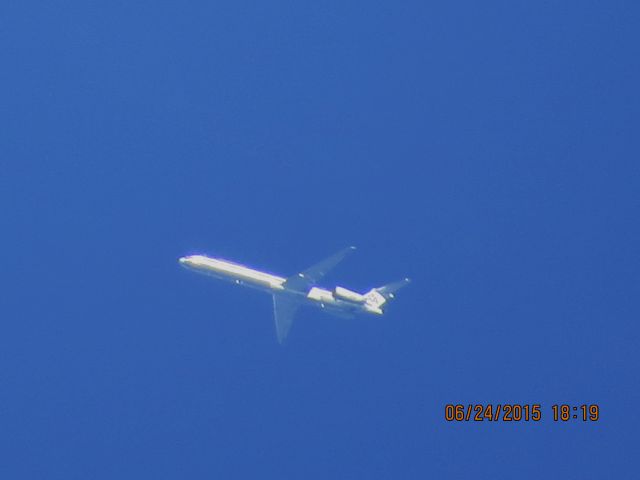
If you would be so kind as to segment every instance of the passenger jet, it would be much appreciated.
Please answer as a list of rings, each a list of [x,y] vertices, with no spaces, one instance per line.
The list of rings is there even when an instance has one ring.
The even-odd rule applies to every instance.
[[[410,282],[408,278],[380,287],[374,288],[363,294],[338,286],[331,290],[322,289],[316,285],[327,273],[355,249],[355,247],[348,247],[302,272],[287,278],[260,271],[226,260],[200,255],[192,255],[179,258],[179,264],[194,271],[238,284],[258,289],[272,294],[276,329],[278,341],[282,344],[290,331],[296,311],[303,304],[314,305],[334,315],[345,317],[351,317],[359,313],[382,315],[387,302],[393,298],[396,291]]]

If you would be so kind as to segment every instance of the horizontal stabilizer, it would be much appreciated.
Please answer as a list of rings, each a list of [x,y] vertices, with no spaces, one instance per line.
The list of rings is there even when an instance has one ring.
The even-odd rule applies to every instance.
[[[410,279],[406,278],[405,279],[388,284],[371,290],[363,296],[366,298],[366,305],[371,309],[377,313],[382,313],[382,307],[390,300],[394,298],[395,292],[409,283],[410,283]]]
[[[375,289],[386,299],[390,299],[394,298],[394,294],[396,291],[410,283],[410,279],[406,277],[405,279],[391,283],[381,287]]]

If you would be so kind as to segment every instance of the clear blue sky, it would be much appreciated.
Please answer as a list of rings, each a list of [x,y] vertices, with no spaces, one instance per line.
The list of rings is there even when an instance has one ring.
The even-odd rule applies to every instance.
[[[5,2],[0,9],[0,181],[2,273],[0,303],[0,477],[8,479],[381,478],[634,478],[638,468],[640,171],[639,161],[640,9],[631,1],[550,1],[452,2],[205,2]],[[190,274],[177,265],[178,256],[202,251],[287,276],[352,243],[360,249],[325,282],[362,290],[406,276],[413,279],[385,318],[335,319],[312,309],[301,312],[284,349],[275,340],[270,297]],[[538,423],[445,423],[445,403],[542,403],[544,419]],[[602,417],[598,423],[554,423],[550,406],[562,403],[599,403]]]

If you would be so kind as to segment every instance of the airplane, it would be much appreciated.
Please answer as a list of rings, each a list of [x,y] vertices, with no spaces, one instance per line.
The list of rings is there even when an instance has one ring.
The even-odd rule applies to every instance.
[[[359,313],[378,315],[382,315],[387,302],[394,298],[395,292],[410,282],[408,278],[373,289],[363,294],[338,286],[330,291],[317,286],[318,282],[334,267],[356,249],[352,246],[346,248],[305,270],[287,278],[256,270],[230,261],[203,255],[190,255],[179,258],[180,265],[196,272],[267,292],[272,294],[277,338],[280,344],[284,343],[291,328],[295,314],[299,307],[305,304],[316,306],[333,315],[350,318]]]

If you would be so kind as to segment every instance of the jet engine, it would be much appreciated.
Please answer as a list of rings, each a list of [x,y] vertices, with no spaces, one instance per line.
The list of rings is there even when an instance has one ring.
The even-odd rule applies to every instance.
[[[342,287],[336,286],[333,293],[334,298],[355,303],[365,303],[366,301],[364,296],[356,292],[347,289]]]

